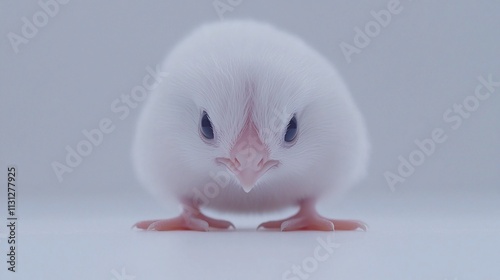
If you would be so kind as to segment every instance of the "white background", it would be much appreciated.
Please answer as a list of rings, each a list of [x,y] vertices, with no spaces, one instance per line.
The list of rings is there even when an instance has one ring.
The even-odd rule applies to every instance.
[[[178,213],[177,205],[161,204],[146,194],[134,177],[130,157],[130,145],[141,104],[123,121],[109,108],[113,101],[143,82],[147,66],[155,67],[178,40],[202,23],[221,20],[211,1],[74,1],[59,6],[59,11],[24,44],[20,44],[16,53],[7,35],[12,32],[22,36],[23,16],[33,23],[33,16],[43,8],[35,1],[1,1],[0,7],[0,182],[6,182],[7,165],[15,164],[18,169],[17,216],[18,220],[17,273],[8,273],[6,262],[6,183],[0,193],[1,242],[0,273],[3,279],[121,279],[122,270],[138,279],[278,279],[295,264],[311,258],[320,238],[326,239],[330,233],[314,232],[281,233],[253,231],[257,223],[293,212],[262,216],[240,217],[221,212],[215,215],[235,222],[239,231],[205,233],[183,232],[149,233],[132,231],[128,228],[138,220],[170,217]],[[226,19],[249,18],[266,21],[301,37],[334,63],[350,88],[366,119],[373,148],[369,176],[342,199],[322,202],[319,206],[321,213],[336,218],[356,218],[366,221],[371,228],[366,232],[336,232],[333,240],[340,245],[307,276],[311,279],[493,279],[499,278],[500,240],[500,86],[455,129],[442,118],[444,113],[474,94],[479,75],[500,82],[500,4],[494,1],[400,1],[401,13],[393,14],[390,22],[348,63],[340,47],[342,42],[354,45],[355,27],[363,28],[374,18],[369,12],[385,9],[390,1],[243,1],[222,16]],[[74,148],[84,137],[81,130],[97,128],[102,118],[110,118],[116,127],[72,172],[64,174],[60,183],[51,166],[55,160],[64,164],[67,144]],[[441,128],[447,136],[414,172],[391,190],[384,176],[387,171],[398,174],[399,156],[407,158],[417,147],[413,141],[429,138],[435,128]]]

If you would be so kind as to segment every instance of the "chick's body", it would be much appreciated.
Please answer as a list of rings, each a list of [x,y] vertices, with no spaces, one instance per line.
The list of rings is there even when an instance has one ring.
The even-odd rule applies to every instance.
[[[133,150],[134,163],[138,174],[145,187],[161,198],[176,198],[181,204],[197,209],[202,206],[224,211],[247,212],[271,211],[294,205],[303,206],[306,200],[310,206],[325,193],[345,190],[363,176],[367,165],[369,145],[363,119],[342,80],[328,61],[298,38],[268,25],[251,21],[235,21],[205,25],[195,31],[178,45],[167,58],[162,69],[169,74],[150,96],[139,120]],[[287,142],[284,137],[290,127],[293,118],[296,122],[297,129],[293,141]],[[213,139],[207,138],[202,131],[208,127],[213,133]]]

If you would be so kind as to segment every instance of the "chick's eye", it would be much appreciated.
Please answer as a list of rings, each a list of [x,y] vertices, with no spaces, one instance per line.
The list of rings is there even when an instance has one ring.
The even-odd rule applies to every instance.
[[[203,136],[207,139],[213,139],[214,137],[214,135],[213,128],[207,113],[205,112],[203,112],[203,114],[200,125],[201,126],[200,129]]]
[[[293,116],[288,125],[287,128],[284,138],[285,142],[291,142],[296,138],[297,132],[297,121],[295,116]]]

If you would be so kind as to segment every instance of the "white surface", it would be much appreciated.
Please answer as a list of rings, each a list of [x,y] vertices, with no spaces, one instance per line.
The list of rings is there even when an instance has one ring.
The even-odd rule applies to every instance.
[[[211,1],[184,0],[174,1],[85,1],[71,0],[15,54],[7,38],[9,32],[21,33],[23,17],[31,18],[40,8],[36,1],[0,1],[0,185],[5,186],[5,165],[18,165],[19,269],[15,278],[6,271],[4,238],[0,243],[0,279],[118,279],[112,273],[123,269],[137,279],[280,279],[286,270],[312,256],[317,244],[316,238],[327,234],[315,232],[287,233],[252,231],[258,223],[278,216],[243,218],[217,214],[249,229],[233,232],[188,233],[184,232],[146,233],[130,231],[129,227],[138,220],[170,217],[176,214],[176,205],[157,203],[139,187],[131,169],[130,146],[139,106],[123,121],[110,108],[112,102],[142,82],[147,66],[155,66],[179,39],[201,23],[219,19]],[[368,177],[343,199],[336,202],[324,201],[320,208],[322,214],[335,218],[354,218],[366,221],[370,225],[369,232],[339,232],[334,237],[340,246],[329,259],[321,264],[309,279],[500,279],[500,236],[500,107],[499,88],[486,100],[455,131],[443,119],[443,113],[473,94],[478,82],[477,77],[492,75],[495,81],[500,80],[498,52],[500,48],[500,3],[496,1],[401,1],[403,10],[348,64],[339,47],[340,42],[354,43],[355,27],[363,27],[374,18],[369,13],[386,8],[389,0],[337,1],[290,1],[244,0],[241,4],[225,14],[225,18],[250,18],[267,21],[302,38],[336,65],[366,118],[373,149]],[[111,118],[117,128],[60,183],[51,168],[52,161],[64,161],[67,145],[74,147],[83,139],[82,129],[94,129],[102,118]],[[443,128],[449,138],[392,192],[383,177],[385,171],[396,172],[400,155],[406,158],[416,148],[415,139],[429,138],[434,128]],[[0,235],[5,236],[5,189],[0,188]]]
[[[121,275],[122,271],[138,280],[143,279],[283,279],[283,274],[294,265],[301,265],[308,258],[314,257],[314,249],[321,245],[316,238],[327,240],[332,233],[320,232],[296,232],[254,231],[257,224],[270,218],[283,217],[287,214],[267,216],[229,217],[237,226],[238,230],[229,232],[146,232],[131,230],[130,226],[137,221],[152,218],[167,218],[175,213],[167,210],[163,216],[152,201],[139,195],[140,201],[124,195],[111,197],[83,197],[78,201],[86,207],[77,207],[64,212],[66,202],[51,198],[28,199],[22,201],[40,210],[20,215],[18,241],[18,271],[15,278],[2,267],[1,274],[10,279],[121,279],[113,274]],[[347,199],[337,207],[320,207],[322,214],[342,218],[360,218],[370,225],[368,232],[334,232],[332,241],[339,244],[324,262],[318,262],[318,267],[309,274],[311,279],[496,279],[500,273],[500,268],[497,263],[500,258],[500,212],[497,205],[500,198],[496,196],[448,199],[415,197],[415,204],[401,207],[402,202],[393,197],[377,198],[378,204],[366,199]],[[414,207],[418,202],[428,201],[424,207]],[[480,201],[480,205],[468,206]],[[229,218],[219,213],[218,217]]]

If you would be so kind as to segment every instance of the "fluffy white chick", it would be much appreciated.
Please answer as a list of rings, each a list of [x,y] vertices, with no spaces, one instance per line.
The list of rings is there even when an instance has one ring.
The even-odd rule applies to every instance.
[[[263,223],[259,227],[286,230],[352,230],[365,227],[364,223],[353,220],[333,220],[320,216],[315,209],[316,200],[329,192],[338,193],[348,188],[364,175],[368,160],[369,144],[363,118],[344,83],[332,65],[322,56],[298,38],[266,24],[253,21],[226,21],[201,26],[176,46],[167,58],[163,66],[168,75],[150,95],[139,119],[133,146],[133,158],[137,174],[146,188],[163,201],[174,198],[183,205],[183,213],[173,219],[144,221],[136,224],[137,228],[151,230],[208,230],[212,228],[228,228],[233,225],[227,221],[210,218],[199,212],[202,207],[235,212],[265,212],[295,206],[300,208],[297,214],[287,219]]]

